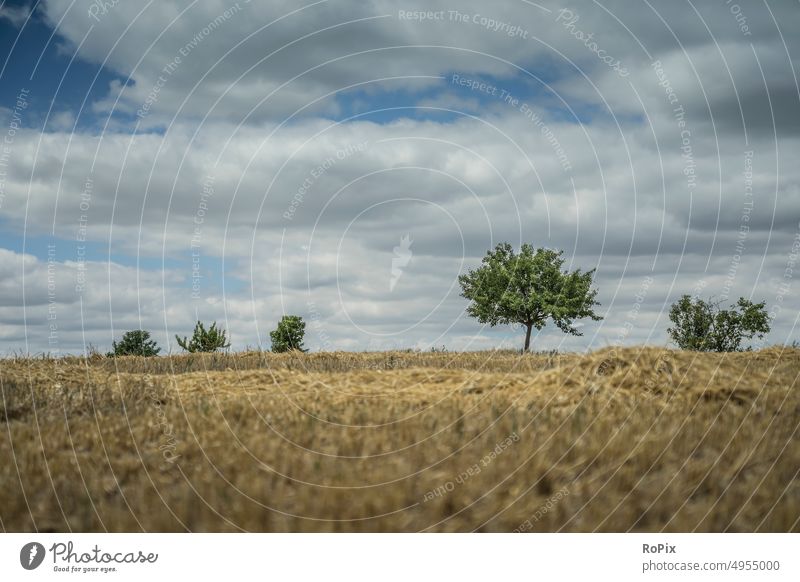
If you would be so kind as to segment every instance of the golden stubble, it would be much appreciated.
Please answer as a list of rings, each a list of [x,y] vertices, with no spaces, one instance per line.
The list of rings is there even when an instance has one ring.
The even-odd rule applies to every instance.
[[[2,399],[0,410],[0,522],[5,531],[796,531],[800,530],[800,447],[798,443],[800,350],[777,348],[737,354],[700,354],[653,348],[609,348],[586,354],[519,355],[513,352],[427,353],[214,354],[148,358],[13,358],[0,364]]]

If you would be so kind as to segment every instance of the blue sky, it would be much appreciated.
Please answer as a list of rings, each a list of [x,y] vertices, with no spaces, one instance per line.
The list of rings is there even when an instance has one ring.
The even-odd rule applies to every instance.
[[[2,77],[7,81],[0,86],[0,100],[5,104],[13,104],[21,88],[29,89],[31,93],[29,109],[31,113],[26,120],[30,127],[45,129],[45,121],[49,115],[66,111],[76,116],[79,122],[77,130],[90,130],[97,127],[101,119],[94,115],[77,117],[83,103],[91,103],[105,94],[109,83],[115,79],[123,82],[125,78],[97,64],[81,58],[73,58],[74,52],[67,47],[63,39],[35,11],[33,16],[19,26],[6,19],[0,19],[0,53],[3,57]],[[14,6],[30,6],[25,2],[5,2]]]

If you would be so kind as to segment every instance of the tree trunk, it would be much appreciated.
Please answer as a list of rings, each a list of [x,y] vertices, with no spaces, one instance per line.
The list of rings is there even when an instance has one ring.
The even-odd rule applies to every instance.
[[[526,335],[525,339],[524,350],[522,350],[526,353],[529,351],[531,334],[533,325],[532,323],[527,323],[529,324],[524,324],[527,326],[526,331]]]

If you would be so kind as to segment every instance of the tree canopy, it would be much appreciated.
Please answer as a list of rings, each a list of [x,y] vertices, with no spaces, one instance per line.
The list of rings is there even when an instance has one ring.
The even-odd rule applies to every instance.
[[[592,286],[594,270],[583,272],[579,269],[571,272],[562,270],[563,262],[563,251],[541,248],[535,249],[529,244],[523,244],[518,254],[509,243],[501,243],[487,253],[479,267],[459,277],[463,296],[471,301],[467,309],[468,314],[492,326],[500,324],[521,324],[526,330],[524,350],[529,351],[532,328],[542,329],[550,319],[563,332],[573,335],[583,335],[574,325],[575,320],[588,317],[594,320],[603,319],[594,313],[593,308],[599,304],[595,299],[597,292]]]
[[[279,321],[277,328],[270,333],[273,352],[285,352],[293,350],[305,351],[303,347],[303,342],[305,331],[305,323],[300,316],[286,315]]]
[[[107,354],[109,357],[116,356],[124,356],[131,355],[148,357],[155,356],[161,351],[155,340],[150,339],[150,332],[143,330],[132,330],[123,334],[120,342],[112,341],[112,351]]]
[[[182,339],[176,335],[176,339],[179,346],[190,353],[201,352],[213,352],[219,349],[225,349],[229,347],[230,343],[226,341],[226,331],[222,329],[218,329],[215,321],[208,329],[198,320],[190,340],[185,337]]]
[[[698,351],[715,351],[720,352],[741,351],[743,341],[756,337],[761,338],[770,331],[769,319],[764,302],[754,303],[744,298],[740,298],[732,309],[720,309],[721,302],[707,301],[698,298],[693,300],[689,295],[684,295],[670,308],[669,319],[674,325],[667,330],[669,335],[676,345],[682,349]]]

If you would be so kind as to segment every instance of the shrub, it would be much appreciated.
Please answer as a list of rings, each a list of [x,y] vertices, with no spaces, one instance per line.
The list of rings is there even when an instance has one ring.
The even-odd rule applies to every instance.
[[[112,351],[107,354],[108,357],[133,355],[147,357],[156,356],[161,350],[157,345],[155,340],[150,339],[150,332],[143,330],[133,330],[124,333],[119,343],[112,341]]]
[[[743,340],[755,337],[761,338],[770,331],[769,317],[765,309],[765,302],[755,303],[740,297],[735,307],[726,310],[720,308],[721,302],[707,301],[700,299],[693,300],[689,295],[684,295],[672,306],[668,317],[674,326],[668,329],[669,336],[681,349],[697,351],[714,351],[718,352],[741,351],[741,345]]]
[[[226,330],[218,329],[215,321],[207,330],[199,320],[197,322],[190,341],[185,337],[181,340],[180,336],[175,336],[179,346],[190,353],[203,352],[213,352],[219,349],[225,349],[229,347],[230,343],[226,341]]]
[[[306,351],[303,347],[303,342],[305,331],[305,323],[300,316],[286,315],[280,320],[276,329],[270,333],[273,352],[287,352],[293,350]]]

